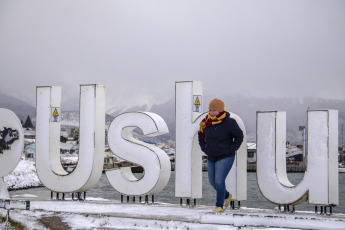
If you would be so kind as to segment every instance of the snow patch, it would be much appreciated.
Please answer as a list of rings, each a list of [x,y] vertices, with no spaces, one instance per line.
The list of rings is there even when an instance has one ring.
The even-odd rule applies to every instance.
[[[33,161],[21,160],[18,164],[17,166],[11,173],[4,177],[4,181],[7,186],[8,189],[20,189],[34,187],[42,186],[42,184],[39,179],[36,172],[36,168]]]

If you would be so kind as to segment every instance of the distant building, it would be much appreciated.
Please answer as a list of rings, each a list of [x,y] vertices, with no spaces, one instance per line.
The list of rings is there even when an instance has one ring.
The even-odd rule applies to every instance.
[[[67,130],[65,129],[61,129],[60,133],[60,137],[61,136],[67,139],[69,135],[68,134]]]
[[[72,154],[68,152],[67,152],[63,154],[60,154],[60,160],[62,165],[65,170],[69,173],[73,172],[74,168],[75,169],[78,162],[78,155],[74,153]]]
[[[345,149],[344,151],[343,147],[339,147],[338,150],[338,162],[345,162]]]
[[[27,160],[34,161],[35,153],[35,144],[29,144],[31,145],[27,145],[24,149],[24,153],[26,161]]]
[[[288,162],[291,161],[303,161],[303,153],[301,149],[299,148],[300,146],[291,145],[287,145],[286,148],[286,157]],[[257,149],[256,143],[247,143],[247,162],[250,163],[255,163],[257,160],[256,148]]]
[[[34,130],[30,128],[25,128],[24,131],[24,137],[25,141],[27,139],[35,140],[35,134],[36,136],[35,131],[36,130]],[[35,141],[30,141],[33,142]]]
[[[116,156],[109,150],[111,149],[106,149],[104,155],[104,165],[103,169],[111,169],[115,168],[115,163],[118,162]]]
[[[76,146],[74,144],[70,143],[60,143],[60,154],[70,153],[71,154],[75,152],[76,152]]]
[[[255,163],[257,159],[256,156],[256,143],[247,143],[247,162],[250,163]]]
[[[165,151],[169,158],[171,162],[175,161],[175,149],[170,147],[170,145],[161,143],[155,144],[156,143],[152,143],[145,141],[145,142],[150,144],[154,144],[158,147],[164,151]]]

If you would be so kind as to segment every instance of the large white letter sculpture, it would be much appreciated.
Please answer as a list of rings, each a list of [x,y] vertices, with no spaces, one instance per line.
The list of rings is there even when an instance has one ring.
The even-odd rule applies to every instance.
[[[52,86],[44,87],[37,87],[36,129],[36,165],[38,177],[45,186],[49,189],[56,192],[79,192],[88,190],[96,185],[101,175],[103,169],[105,137],[105,87],[101,85],[80,85],[80,139],[78,164],[73,172],[69,174],[65,171],[61,165],[60,158],[60,140],[61,110],[61,88]]]
[[[7,189],[7,187],[2,178],[13,171],[16,167],[20,159],[23,149],[24,142],[24,138],[23,129],[20,121],[16,115],[11,111],[7,109],[0,108],[0,199],[9,199],[9,195]]]
[[[203,87],[202,82],[196,81],[188,81],[184,82],[176,82],[175,102],[176,104],[176,141],[175,174],[175,197],[196,199],[197,198],[202,198],[202,152],[198,143],[198,132],[200,123],[207,113],[202,113],[202,103]],[[234,118],[238,123],[244,134],[244,140],[240,148],[237,152],[237,156],[233,167],[226,180],[227,187],[233,196],[233,200],[247,200],[247,182],[246,178],[247,172],[247,150],[245,128],[243,122],[236,114],[230,113],[232,118]]]
[[[236,152],[236,156],[235,161],[231,170],[226,179],[226,187],[228,191],[232,194],[232,200],[240,201],[247,200],[247,141],[246,130],[243,122],[241,118],[237,115],[231,112],[230,113],[230,117],[236,120],[243,133],[243,141],[240,147]]]
[[[176,145],[175,168],[175,197],[198,199],[196,198],[202,198],[202,152],[198,144],[198,139],[197,132],[199,128],[199,124],[207,113],[202,113],[203,82],[198,81],[188,81],[184,82],[176,82],[175,87],[175,105]],[[198,109],[196,109],[196,104],[200,104]]]
[[[338,111],[332,110],[327,110],[323,111],[308,111],[308,145],[308,159],[307,168],[303,180],[296,186],[290,183],[287,176],[286,169],[286,113],[281,111],[265,112],[257,112],[257,175],[259,188],[262,194],[270,201],[276,204],[286,205],[302,203],[308,199],[310,204],[317,205],[338,205],[338,172],[337,157],[338,135]]]
[[[165,152],[156,146],[138,140],[133,137],[132,133],[134,129],[139,128],[145,136],[152,137],[168,133],[168,128],[164,120],[157,114],[146,112],[136,112],[134,113],[125,113],[118,116],[113,120],[109,128],[108,137],[109,146],[114,154],[119,157],[128,161],[141,165],[144,169],[144,175],[141,179],[137,179],[132,173],[130,167],[124,167],[106,172],[108,180],[115,190],[123,194],[135,196],[138,195],[153,195],[161,191],[167,184],[169,180],[171,172],[171,167],[169,158]]]

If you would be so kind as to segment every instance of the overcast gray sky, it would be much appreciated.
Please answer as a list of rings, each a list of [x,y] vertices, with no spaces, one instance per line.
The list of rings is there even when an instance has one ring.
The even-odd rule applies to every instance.
[[[0,0],[0,61],[1,93],[6,94],[27,100],[31,104],[35,105],[35,87],[39,85],[57,85],[63,87],[63,101],[78,97],[80,84],[97,83],[107,85],[108,108],[164,102],[174,96],[175,81],[186,80],[200,80],[204,82],[204,92],[216,96],[220,93],[239,94],[257,97],[299,97],[310,96],[345,100],[345,1],[321,0],[298,0],[294,1],[264,0],[237,1],[227,0],[59,0],[32,0],[28,1]]]

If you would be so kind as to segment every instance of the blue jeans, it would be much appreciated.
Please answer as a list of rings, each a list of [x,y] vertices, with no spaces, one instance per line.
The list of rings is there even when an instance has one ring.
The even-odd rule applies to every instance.
[[[226,178],[231,169],[234,162],[235,156],[231,157],[225,158],[224,159],[214,162],[208,160],[207,163],[208,177],[211,185],[216,191],[216,206],[219,207],[223,207],[224,201],[225,199],[229,197],[229,192],[226,190],[225,181]]]

